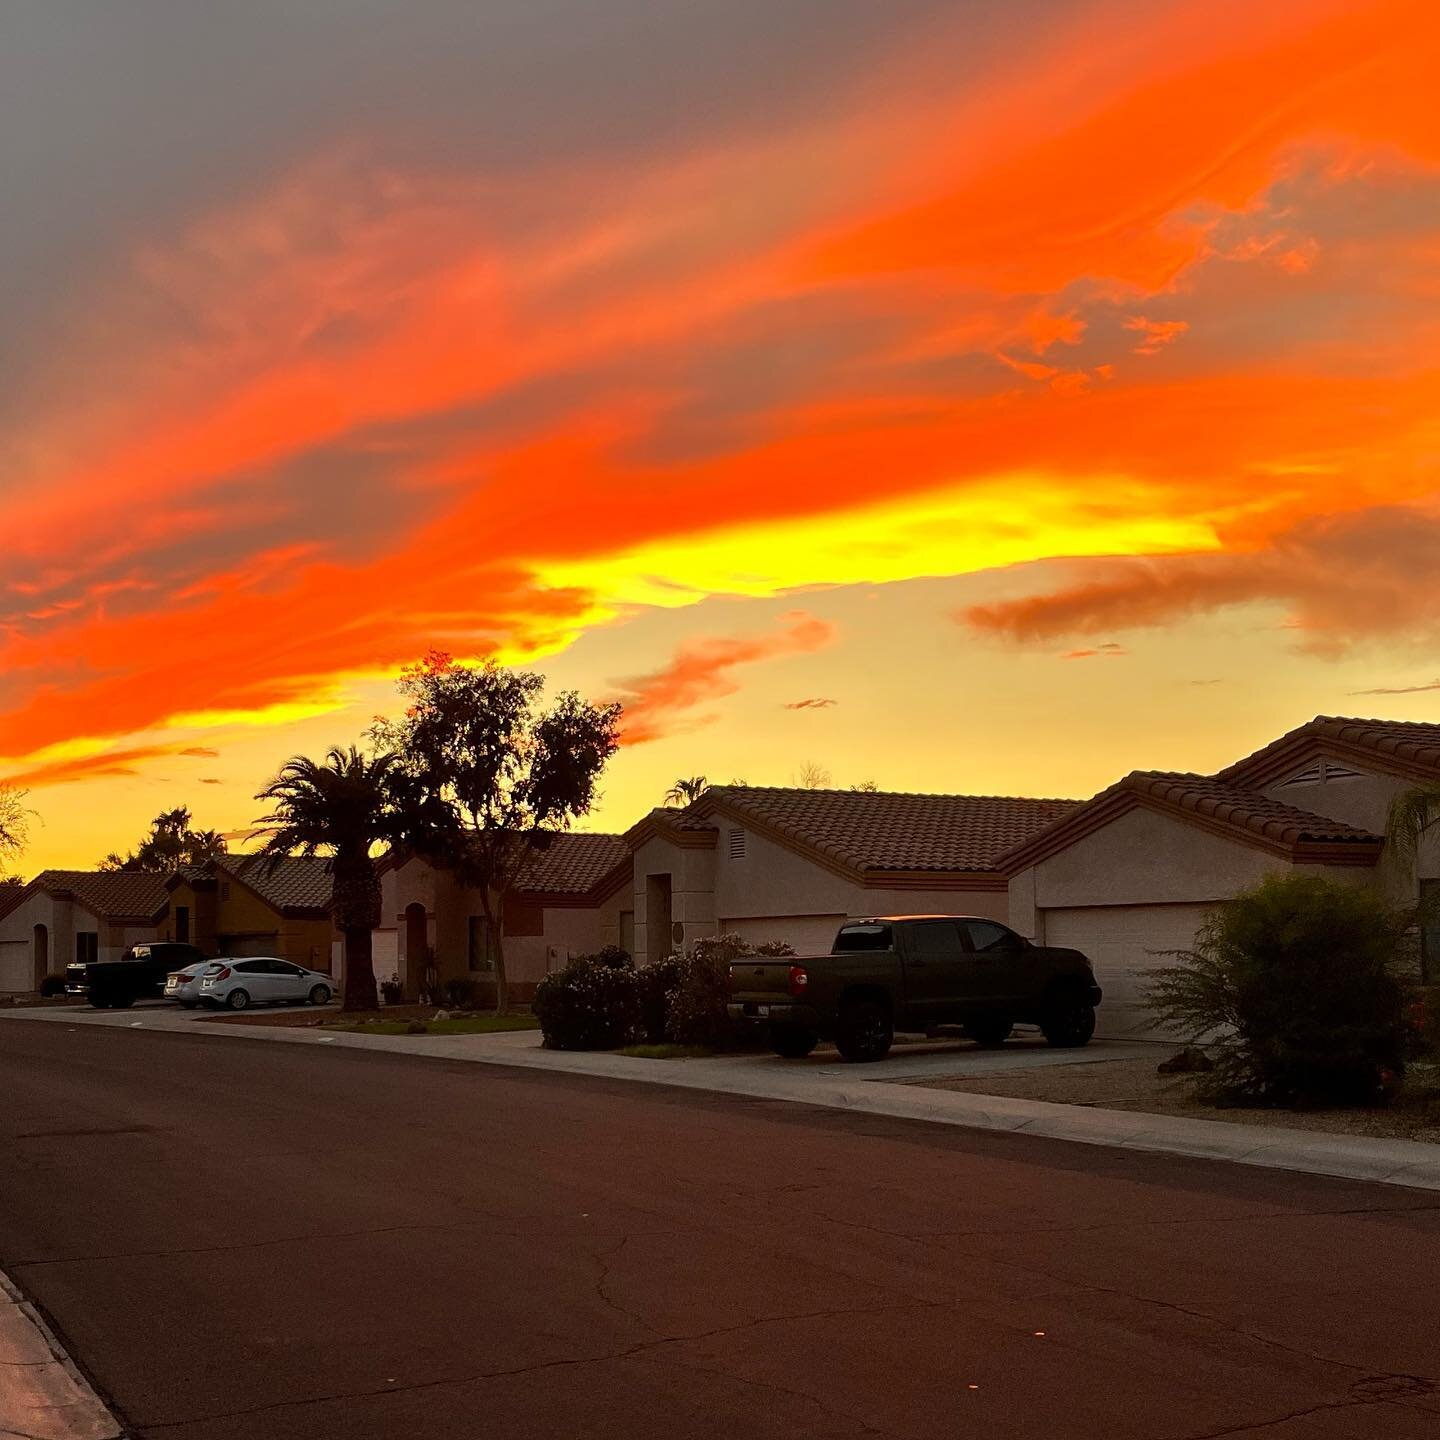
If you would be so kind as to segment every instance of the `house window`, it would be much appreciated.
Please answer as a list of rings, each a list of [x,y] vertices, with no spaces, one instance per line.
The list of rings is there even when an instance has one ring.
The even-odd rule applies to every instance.
[[[76,958],[77,963],[85,964],[97,962],[98,956],[98,932],[76,932],[75,938]]]
[[[744,858],[746,853],[746,832],[741,829],[731,829],[728,833],[728,855],[730,860],[739,860]]]
[[[490,922],[485,916],[470,916],[468,924],[468,969],[472,972],[492,972],[495,967],[495,954],[494,933]]]
[[[1427,984],[1440,983],[1440,879],[1429,879],[1420,881],[1419,896],[1422,906],[1421,941],[1421,980]]]

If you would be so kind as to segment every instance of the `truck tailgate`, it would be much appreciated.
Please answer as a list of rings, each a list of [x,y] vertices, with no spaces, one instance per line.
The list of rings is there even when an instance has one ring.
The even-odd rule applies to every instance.
[[[730,988],[732,1000],[739,1002],[755,1001],[762,1002],[788,997],[789,968],[798,961],[790,958],[745,957],[732,962],[730,966]]]

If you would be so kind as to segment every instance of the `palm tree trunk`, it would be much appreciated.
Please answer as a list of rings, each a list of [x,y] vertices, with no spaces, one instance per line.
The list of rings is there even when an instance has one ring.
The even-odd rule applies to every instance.
[[[372,1011],[379,1007],[372,958],[372,929],[366,926],[346,928],[342,933],[345,971],[342,1011]]]

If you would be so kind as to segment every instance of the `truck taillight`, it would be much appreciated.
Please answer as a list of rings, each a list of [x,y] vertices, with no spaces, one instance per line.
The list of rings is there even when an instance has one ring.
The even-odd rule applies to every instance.
[[[802,997],[806,995],[808,989],[809,977],[805,967],[798,965],[790,965],[788,975],[788,993],[795,997]]]

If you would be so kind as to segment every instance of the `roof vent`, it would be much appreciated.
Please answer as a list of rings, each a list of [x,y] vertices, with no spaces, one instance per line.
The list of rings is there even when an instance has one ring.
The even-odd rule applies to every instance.
[[[731,829],[728,833],[728,855],[731,860],[744,859],[746,852],[746,832],[742,829]]]
[[[1321,759],[1281,782],[1280,788],[1285,788],[1309,785],[1324,785],[1338,782],[1363,778],[1362,773],[1335,761]]]

